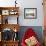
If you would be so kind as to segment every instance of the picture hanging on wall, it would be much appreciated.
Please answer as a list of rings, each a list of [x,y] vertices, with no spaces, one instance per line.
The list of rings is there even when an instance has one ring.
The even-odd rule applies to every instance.
[[[24,8],[24,19],[36,19],[37,17],[37,8]]]

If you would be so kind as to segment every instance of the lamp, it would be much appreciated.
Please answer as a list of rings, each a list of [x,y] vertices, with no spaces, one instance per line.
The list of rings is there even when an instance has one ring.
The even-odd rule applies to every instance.
[[[18,0],[15,0],[15,8],[17,3],[16,1]]]

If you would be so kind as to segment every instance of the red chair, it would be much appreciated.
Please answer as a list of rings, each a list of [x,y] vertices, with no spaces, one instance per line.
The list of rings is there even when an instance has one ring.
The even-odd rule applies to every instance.
[[[23,38],[22,39],[21,46],[27,46],[25,42],[25,39],[29,39],[28,38],[33,36],[36,37],[37,40],[37,35],[36,34],[32,28],[30,28],[28,29],[27,30],[25,33]],[[38,43],[34,46],[41,46],[39,42],[36,42]]]

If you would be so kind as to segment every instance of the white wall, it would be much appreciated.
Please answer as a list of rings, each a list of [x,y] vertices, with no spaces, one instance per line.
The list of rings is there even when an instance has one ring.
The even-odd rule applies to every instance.
[[[19,12],[20,10],[19,14],[20,12],[19,20],[19,24],[22,26],[43,26],[43,11],[42,0],[17,0],[18,4],[17,6],[21,7],[20,8]],[[37,8],[37,19],[24,19],[24,8]],[[15,6],[15,5],[14,1],[16,0],[0,0],[0,6],[3,6],[1,7],[6,6]]]

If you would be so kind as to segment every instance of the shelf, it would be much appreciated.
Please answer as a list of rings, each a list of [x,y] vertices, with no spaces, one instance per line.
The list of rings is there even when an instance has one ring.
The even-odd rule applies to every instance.
[[[0,46],[18,46],[18,42],[20,41],[17,39],[18,38],[18,31],[19,31],[20,27],[18,23],[18,17],[19,17],[19,7],[0,7],[0,22],[2,23],[0,24],[0,32],[2,33],[0,34],[1,36],[0,37],[2,38],[0,39],[1,41],[0,41]],[[7,35],[7,38],[6,39],[2,39],[6,37],[5,35]],[[14,23],[13,23],[13,20],[14,20]],[[5,35],[3,34],[6,33]],[[16,40],[14,41],[14,39]],[[10,38],[12,38],[10,39]],[[10,17],[11,17],[11,18]],[[5,31],[6,31],[6,32]],[[13,32],[12,31],[13,31]],[[8,33],[7,33],[8,32]],[[10,33],[9,32],[10,32]],[[12,33],[11,32],[12,32]],[[15,37],[16,36],[16,37]],[[9,40],[8,39],[9,39]],[[8,40],[8,41],[7,41]],[[16,41],[17,40],[17,41]]]
[[[5,16],[10,15],[19,15],[18,11],[19,13],[19,7],[0,7],[0,14],[3,15],[7,15]]]
[[[0,24],[1,30],[5,29],[6,28],[12,29],[14,31],[15,28],[18,32],[20,28],[19,24]]]
[[[11,41],[2,41],[5,43],[10,43],[14,42],[15,44],[15,42],[19,42],[19,40],[14,40],[16,41],[9,40]]]
[[[10,15],[12,18],[12,16],[16,17],[17,16],[15,23],[12,24],[17,24],[18,24],[18,20],[19,14],[19,7],[0,7],[0,13],[1,19],[0,17],[1,21],[0,19],[2,25],[3,24],[7,24],[5,23],[9,24],[8,20],[9,21],[9,19],[8,19]],[[13,19],[11,22],[12,23]],[[6,18],[5,19],[5,17],[6,17]]]
[[[11,9],[9,10],[14,9],[18,10],[20,8],[18,7],[0,7],[0,10],[6,10],[9,9],[7,10]]]

